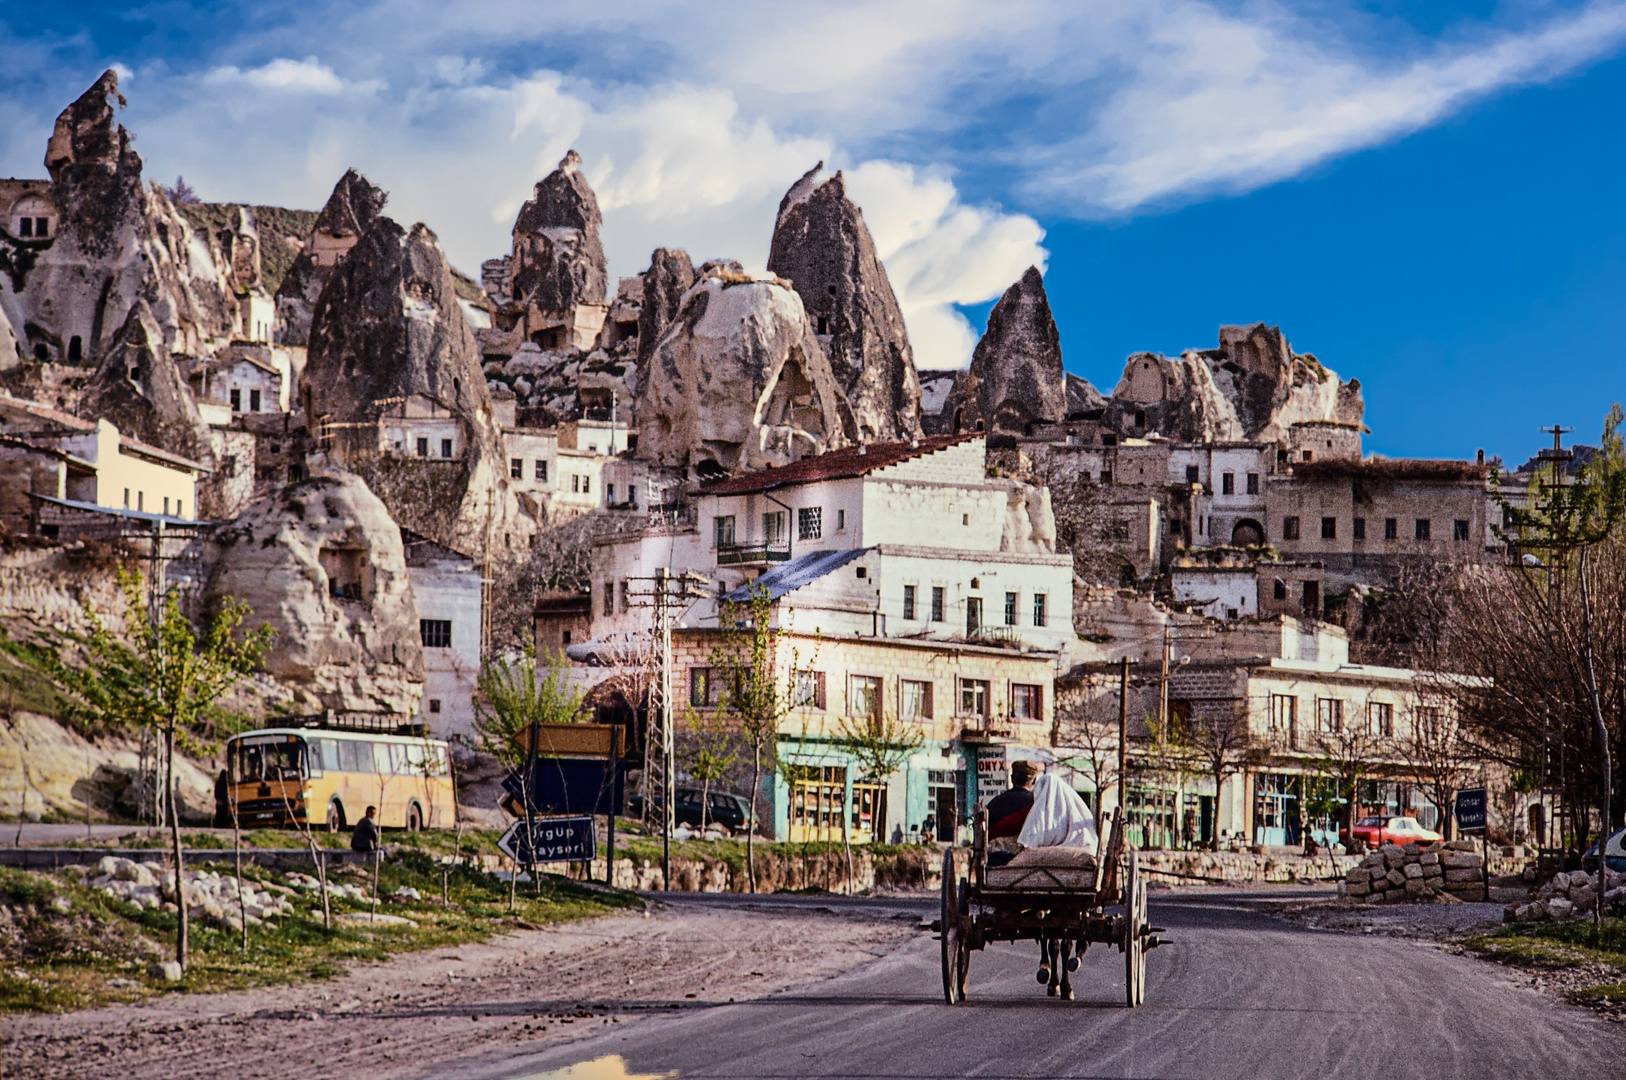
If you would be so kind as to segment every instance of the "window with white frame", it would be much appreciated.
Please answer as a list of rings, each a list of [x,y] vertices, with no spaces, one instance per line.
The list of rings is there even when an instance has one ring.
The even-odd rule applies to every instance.
[[[1271,694],[1269,704],[1269,715],[1270,731],[1289,735],[1294,731],[1296,724],[1296,713],[1297,697],[1291,695]]]
[[[763,540],[768,544],[773,545],[783,543],[786,538],[785,512],[781,510],[762,513],[762,519]]]
[[[907,720],[918,720],[931,719],[933,715],[932,704],[932,683],[928,681],[903,679],[900,683],[900,716]]]
[[[874,676],[852,675],[849,679],[849,702],[848,715],[853,716],[879,717],[881,704],[882,678]]]
[[[1037,627],[1044,627],[1048,625],[1047,594],[1041,593],[1035,593],[1033,599],[1033,625]]]
[[[1043,687],[1039,684],[1011,683],[1011,715],[1017,719],[1043,720]]]
[[[798,530],[798,539],[805,540],[822,538],[822,507],[807,507],[797,510]]]
[[[1317,714],[1317,731],[1325,733],[1336,733],[1341,731],[1343,727],[1343,711],[1344,703],[1341,699],[1329,698],[1318,698],[1316,702]]]
[[[1376,737],[1392,737],[1394,733],[1393,726],[1393,705],[1388,703],[1370,702],[1367,709],[1369,735]]]
[[[735,542],[735,516],[731,515],[714,517],[714,545],[718,548],[733,546]]]
[[[821,671],[803,670],[796,673],[795,693],[793,707],[823,710],[827,708],[826,687],[826,674]]]
[[[988,680],[961,679],[960,684],[960,714],[969,716],[988,717],[990,702],[989,684]]]
[[[916,620],[917,586],[907,583],[903,588],[903,611],[902,616],[905,621],[912,621]]]

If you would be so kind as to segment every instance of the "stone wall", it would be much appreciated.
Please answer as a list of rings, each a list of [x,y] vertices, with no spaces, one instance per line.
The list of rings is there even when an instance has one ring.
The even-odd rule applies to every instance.
[[[1472,840],[1456,840],[1442,843],[1397,845],[1385,844],[1348,870],[1339,889],[1339,897],[1366,902],[1425,902],[1445,894],[1462,901],[1483,902],[1487,897],[1484,861]]]

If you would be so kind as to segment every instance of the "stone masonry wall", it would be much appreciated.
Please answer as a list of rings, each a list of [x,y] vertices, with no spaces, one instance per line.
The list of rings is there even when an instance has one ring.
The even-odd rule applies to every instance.
[[[1462,901],[1481,902],[1487,898],[1484,861],[1472,840],[1455,840],[1422,845],[1414,843],[1404,846],[1385,844],[1348,870],[1339,889],[1340,897],[1365,902],[1423,902],[1445,894]]]

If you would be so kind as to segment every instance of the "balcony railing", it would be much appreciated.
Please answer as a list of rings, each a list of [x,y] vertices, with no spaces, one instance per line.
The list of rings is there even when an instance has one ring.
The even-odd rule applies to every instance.
[[[762,565],[789,561],[791,554],[788,542],[764,542],[752,544],[735,544],[719,545],[717,551],[717,565]]]

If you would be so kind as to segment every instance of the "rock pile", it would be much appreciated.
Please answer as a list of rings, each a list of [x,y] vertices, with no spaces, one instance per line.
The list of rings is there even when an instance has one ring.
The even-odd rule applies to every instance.
[[[329,897],[365,902],[369,900],[369,896],[364,886],[352,884],[342,884],[329,880],[327,890]],[[315,877],[299,873],[291,873],[287,875],[288,884],[309,894],[320,894],[321,882]],[[399,889],[396,895],[402,895]]]
[[[1455,840],[1424,845],[1416,843],[1406,845],[1384,844],[1347,872],[1339,890],[1340,897],[1368,902],[1421,902],[1449,895],[1459,901],[1480,902],[1486,899],[1483,859],[1472,841]]]
[[[1598,892],[1596,872],[1574,871],[1568,873],[1560,872],[1538,890],[1536,898],[1524,904],[1509,905],[1508,912],[1512,922],[1562,921],[1592,914]],[[1626,904],[1626,874],[1605,870],[1605,908]]]
[[[240,884],[235,876],[202,869],[185,871],[182,890],[190,918],[233,931],[242,929],[240,915],[246,915],[249,925],[258,925],[269,919],[293,913],[294,909],[288,897],[270,888],[247,881]],[[88,883],[116,899],[151,909],[175,910],[176,880],[173,872],[157,873],[148,865],[116,856],[105,856],[92,868],[95,874]]]

